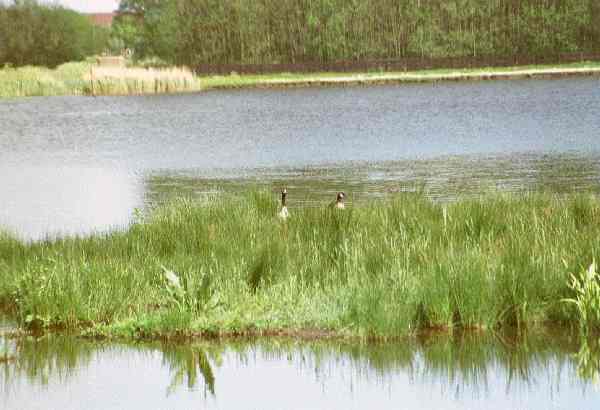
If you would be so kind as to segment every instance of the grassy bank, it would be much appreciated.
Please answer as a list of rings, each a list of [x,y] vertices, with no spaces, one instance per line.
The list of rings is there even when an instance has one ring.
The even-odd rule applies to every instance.
[[[53,70],[39,67],[5,68],[0,70],[0,97],[52,96],[57,95],[131,95],[197,91],[214,89],[288,87],[372,84],[393,84],[419,82],[458,81],[533,78],[556,78],[583,75],[600,75],[600,61],[546,66],[494,67],[477,69],[439,70],[427,70],[407,72],[333,73],[318,73],[296,74],[288,73],[257,75],[239,75],[235,73],[225,76],[216,75],[199,77],[184,69],[167,68],[163,69],[125,68],[101,68],[88,63],[67,63]]]
[[[14,309],[21,325],[86,328],[93,333],[131,337],[216,333],[312,331],[318,336],[330,333],[366,336],[401,336],[424,329],[487,328],[509,325],[522,327],[544,322],[577,323],[581,316],[575,303],[563,302],[567,298],[577,298],[570,273],[578,277],[600,253],[600,204],[595,197],[580,195],[563,198],[547,195],[495,196],[477,200],[462,200],[446,205],[433,203],[418,195],[402,195],[391,201],[337,212],[327,209],[293,209],[291,218],[284,223],[276,218],[277,202],[272,194],[259,192],[240,198],[221,198],[199,203],[183,201],[162,208],[136,222],[126,231],[81,238],[60,239],[26,244],[4,234],[0,240],[0,301]]]
[[[570,76],[595,75],[600,77],[600,62],[582,62],[569,64],[504,67],[469,68],[459,69],[438,69],[398,72],[338,73],[330,72],[301,74],[295,73],[268,74],[262,75],[239,75],[235,73],[225,76],[218,75],[202,77],[202,89],[260,88],[355,85],[416,83],[425,82],[494,80],[501,79],[547,78],[560,78]]]

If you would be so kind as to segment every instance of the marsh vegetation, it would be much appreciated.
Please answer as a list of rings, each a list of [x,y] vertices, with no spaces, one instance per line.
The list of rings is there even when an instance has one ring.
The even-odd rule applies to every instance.
[[[198,77],[186,69],[180,68],[148,69],[132,67],[99,67],[92,63],[80,62],[82,63],[67,63],[59,66],[55,69],[29,66],[25,67],[0,69],[0,97],[52,96],[57,95],[129,95],[167,93],[196,91],[200,89],[200,82]]]
[[[241,197],[224,196],[199,202],[180,200],[139,217],[126,231],[25,243],[6,234],[0,238],[0,301],[13,309],[21,325],[32,327],[62,327],[85,330],[93,334],[120,336],[128,338],[228,334],[294,332],[314,330],[330,334],[370,337],[395,337],[432,329],[527,327],[548,323],[578,326],[579,320],[597,327],[596,316],[582,316],[576,304],[563,301],[580,297],[573,281],[600,255],[600,205],[595,196],[575,194],[564,197],[547,194],[495,195],[478,199],[461,199],[452,203],[435,203],[418,194],[403,194],[388,202],[378,202],[341,211],[317,208],[295,208],[285,223],[276,217],[278,209],[274,194],[258,190]]]

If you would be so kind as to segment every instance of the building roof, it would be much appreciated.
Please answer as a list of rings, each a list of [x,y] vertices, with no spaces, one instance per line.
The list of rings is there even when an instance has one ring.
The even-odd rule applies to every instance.
[[[113,19],[117,16],[117,12],[110,12],[106,13],[84,13],[90,20],[94,25],[105,27],[111,27],[112,25]]]

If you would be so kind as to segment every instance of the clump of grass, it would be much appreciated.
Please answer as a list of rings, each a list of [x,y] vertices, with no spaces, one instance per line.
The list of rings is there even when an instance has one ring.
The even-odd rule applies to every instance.
[[[583,331],[587,331],[591,329],[596,329],[600,328],[600,273],[598,272],[594,261],[585,272],[579,275],[571,275],[569,286],[575,293],[575,297],[571,298],[565,299],[566,302],[575,305],[579,318],[579,322]]]
[[[210,275],[196,273],[180,275],[162,266],[165,277],[165,288],[168,294],[170,300],[180,312],[201,313],[215,307],[216,303],[211,287]]]
[[[578,271],[597,258],[600,247],[600,205],[597,198],[586,195],[557,196],[544,194],[496,195],[444,204],[435,203],[418,194],[402,194],[388,202],[380,202],[339,211],[323,208],[294,209],[286,222],[277,218],[277,197],[261,190],[241,197],[220,196],[197,203],[185,199],[162,207],[135,221],[127,231],[28,243],[0,236],[0,299],[14,307],[22,324],[32,317],[47,326],[85,327],[103,334],[132,337],[170,334],[237,333],[311,329],[370,337],[391,337],[432,329],[495,328],[507,326],[523,328],[542,323],[570,323],[581,320],[577,311],[561,301],[573,297],[569,272]],[[172,273],[170,281],[161,267]]]

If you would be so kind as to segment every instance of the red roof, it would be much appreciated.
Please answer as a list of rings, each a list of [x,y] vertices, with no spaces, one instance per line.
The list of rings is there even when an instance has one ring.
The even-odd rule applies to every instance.
[[[117,14],[116,12],[112,12],[108,13],[90,13],[86,14],[90,20],[94,25],[106,27],[111,27],[113,20]]]

